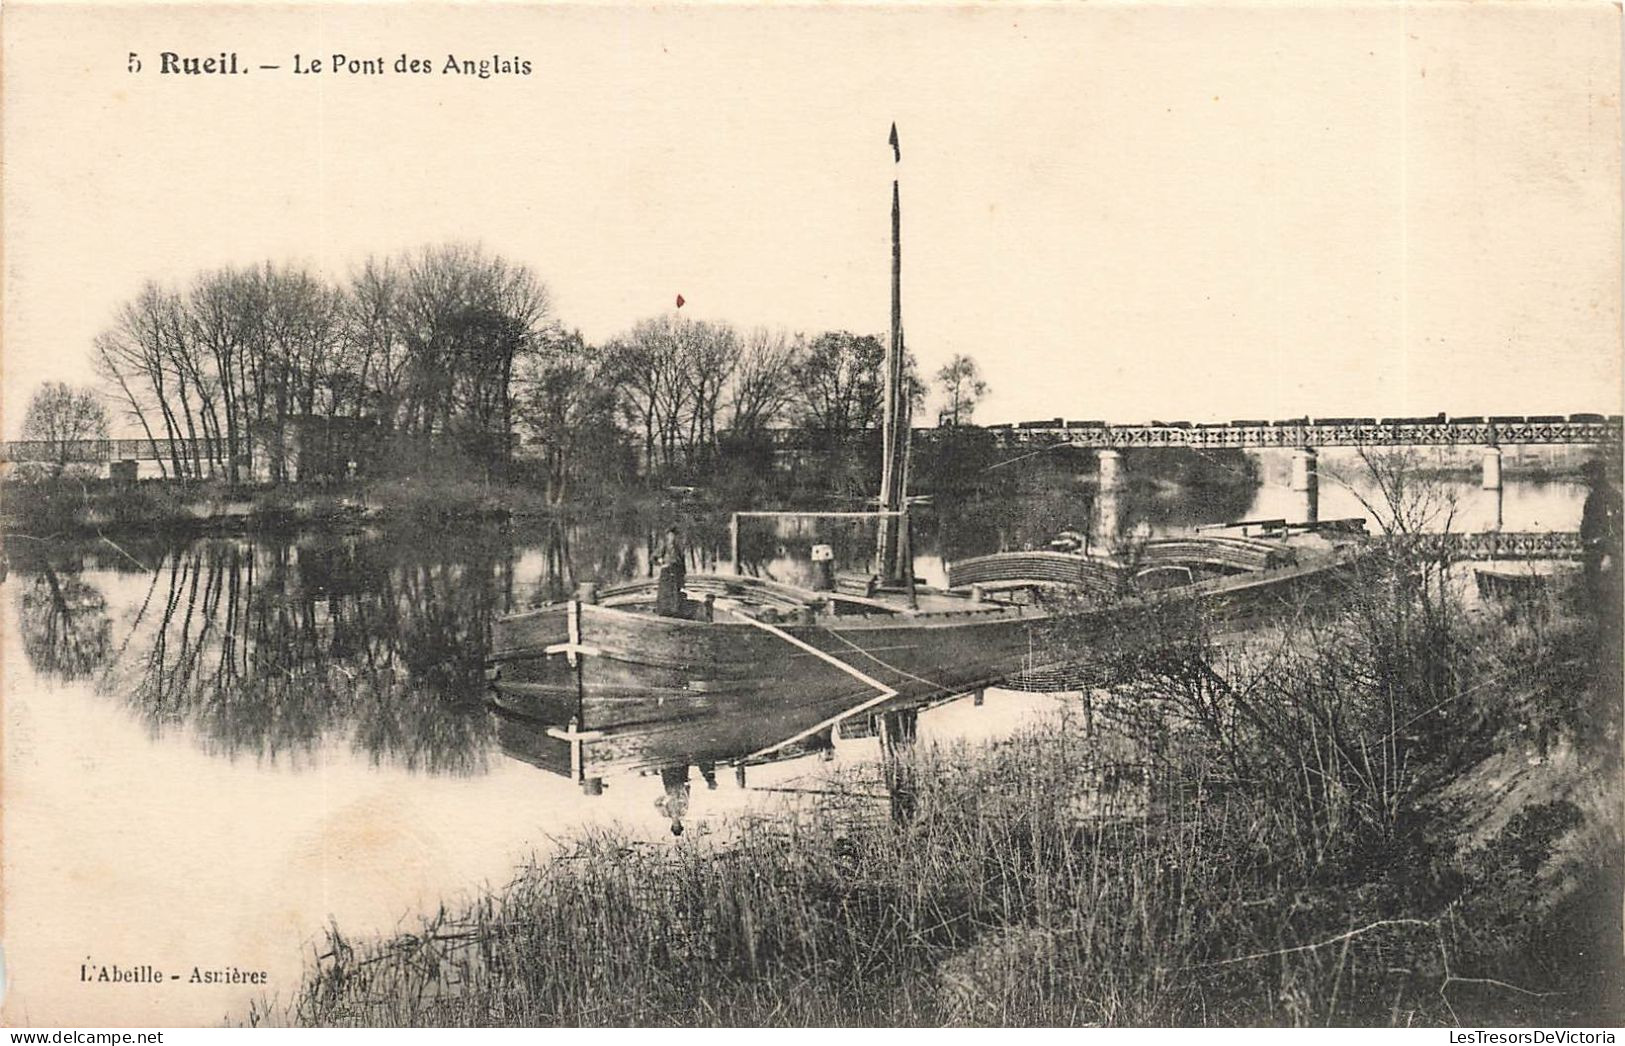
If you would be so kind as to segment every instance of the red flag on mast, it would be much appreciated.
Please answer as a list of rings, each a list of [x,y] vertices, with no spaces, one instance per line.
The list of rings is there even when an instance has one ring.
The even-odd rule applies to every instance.
[[[677,308],[679,309],[686,303],[684,298],[680,293],[676,295],[675,303]]]

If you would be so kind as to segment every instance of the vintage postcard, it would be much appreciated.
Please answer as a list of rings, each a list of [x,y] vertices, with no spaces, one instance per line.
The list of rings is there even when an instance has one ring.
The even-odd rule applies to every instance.
[[[1621,752],[1621,10],[1616,2],[1198,3],[148,4],[14,0],[3,9],[3,285],[0,579],[3,1023],[15,1028],[253,1026],[1338,1026],[1600,1028],[1625,1022]]]

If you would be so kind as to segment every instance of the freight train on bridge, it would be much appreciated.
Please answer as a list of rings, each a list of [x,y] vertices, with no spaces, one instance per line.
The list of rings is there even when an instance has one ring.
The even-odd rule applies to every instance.
[[[1154,421],[1128,424],[1056,418],[985,427],[1005,446],[1069,445],[1099,448],[1155,447],[1240,448],[1363,446],[1488,446],[1554,444],[1614,444],[1622,441],[1622,416],[1591,413],[1536,415],[1448,416],[1442,413],[1424,417],[1301,417],[1283,420],[1239,419],[1223,422]]]
[[[1424,417],[1303,417],[1281,420],[1239,419],[1223,422],[1157,421],[1126,423],[1058,418],[962,428],[990,434],[999,447],[1075,446],[1089,448],[1310,448],[1348,446],[1440,446],[1609,445],[1622,443],[1623,416],[1588,413],[1537,415],[1448,416],[1441,413]],[[0,463],[63,462],[94,464],[179,460],[224,461],[224,448],[204,440],[123,438],[58,441],[33,440],[0,442]],[[768,436],[780,448],[814,448],[838,435],[802,426],[770,430]],[[946,428],[917,428],[914,437],[925,443],[941,437]]]

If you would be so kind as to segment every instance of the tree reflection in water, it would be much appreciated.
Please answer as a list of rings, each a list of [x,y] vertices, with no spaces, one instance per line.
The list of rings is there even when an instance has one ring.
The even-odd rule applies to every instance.
[[[64,681],[74,681],[90,677],[102,667],[110,654],[112,627],[103,593],[73,573],[60,573],[48,562],[26,588],[21,598],[19,628],[26,657],[36,673]]]
[[[158,562],[144,615],[153,618],[133,653],[121,659],[101,680],[102,691],[123,695],[156,732],[183,725],[221,754],[298,759],[333,739],[348,737],[354,748],[372,758],[438,774],[480,771],[491,730],[482,705],[482,662],[489,619],[497,610],[507,558],[496,546],[476,543],[447,549],[350,537],[308,539],[297,544],[210,539],[166,552]]]
[[[612,581],[641,573],[641,547],[652,524],[607,525],[573,529],[556,522],[518,535],[491,526],[460,533],[386,533],[126,543],[135,553],[112,558],[95,545],[32,553],[20,566],[20,632],[29,662],[42,677],[60,682],[97,678],[98,692],[125,700],[156,735],[184,731],[215,753],[303,763],[324,746],[347,744],[371,760],[429,773],[481,773],[495,745],[495,725],[484,704],[483,662],[492,618],[542,599],[566,597],[578,580]],[[105,584],[144,565],[152,569],[142,576],[132,604],[110,614]],[[515,577],[516,565],[532,554],[538,557],[522,585]]]
[[[124,699],[155,734],[182,730],[219,754],[306,763],[321,747],[347,744],[371,760],[431,773],[478,774],[498,747],[495,724],[485,707],[483,668],[491,621],[498,615],[573,594],[580,581],[611,582],[648,574],[648,550],[670,524],[681,527],[692,571],[718,570],[728,547],[726,510],[674,505],[654,513],[603,516],[578,524],[550,522],[522,532],[491,526],[448,531],[203,539],[179,544],[159,539],[125,541],[116,557],[97,544],[77,550],[78,562],[58,550],[45,562],[19,562],[21,639],[30,662],[44,678],[67,681],[98,677],[98,691]],[[1010,506],[988,502],[921,507],[915,530],[919,554],[971,555],[996,550],[1014,540],[1037,541],[1088,510],[1075,491],[1065,487],[1023,503],[1031,532],[1011,533],[994,523]],[[742,527],[741,556],[745,573],[793,575],[813,540],[835,544],[840,562],[861,565],[872,551],[872,531],[857,527],[803,525]],[[95,580],[144,566],[133,604],[113,614]]]

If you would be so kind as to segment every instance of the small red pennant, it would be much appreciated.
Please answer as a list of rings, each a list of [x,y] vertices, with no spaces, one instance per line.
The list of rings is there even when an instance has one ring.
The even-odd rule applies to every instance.
[[[684,297],[680,293],[678,293],[675,300],[677,309],[680,309],[685,303]]]

